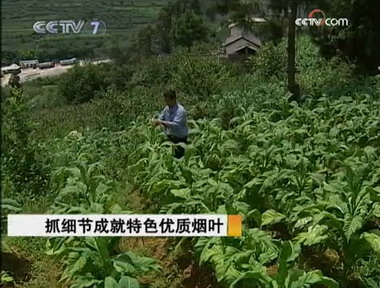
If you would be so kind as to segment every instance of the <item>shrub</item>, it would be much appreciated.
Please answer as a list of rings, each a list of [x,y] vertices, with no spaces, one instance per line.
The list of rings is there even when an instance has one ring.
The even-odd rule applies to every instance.
[[[173,85],[187,95],[191,97],[192,102],[195,102],[208,99],[209,96],[219,93],[232,75],[232,70],[212,56],[206,56],[202,57],[194,55],[178,55],[178,67],[177,72],[173,77]]]
[[[40,86],[36,93],[29,91],[25,89],[25,94],[31,95],[27,98],[31,98],[31,99],[28,103],[29,107],[32,109],[42,109],[64,105],[66,101],[63,99],[58,90],[58,86],[56,85],[51,85],[47,86]]]
[[[22,90],[12,90],[12,96],[6,99],[2,109],[4,120],[3,124],[2,143],[2,150],[3,154],[2,159],[2,173],[3,179],[6,178],[12,183],[9,185],[15,189],[9,193],[16,193],[23,196],[34,196],[44,190],[46,175],[36,157],[38,150],[36,144],[31,137],[33,129],[33,125],[28,116],[28,107],[21,91]]]
[[[287,93],[286,88],[281,81],[263,81],[263,79],[253,76],[247,76],[245,77],[240,77],[232,78],[229,83],[229,88],[218,94],[213,96],[208,102],[208,116],[210,119],[215,118],[220,118],[224,128],[230,128],[230,122],[233,118],[241,116],[249,109],[252,109],[256,111],[260,111],[263,109],[273,109],[278,104],[278,100]]]
[[[303,93],[315,96],[320,96],[324,94],[340,96],[349,94],[359,82],[352,74],[350,65],[339,58],[327,59],[323,58],[320,54],[319,49],[312,41],[309,37],[303,36],[297,39],[297,53],[296,57],[297,73],[296,77],[302,89]],[[250,59],[251,71],[261,77],[266,78],[271,78],[275,77],[284,81],[286,80],[287,66],[287,44],[285,39],[277,45],[271,42],[265,44],[258,54]]]
[[[204,23],[202,17],[197,15],[192,12],[187,11],[182,15],[178,18],[174,20],[172,31],[172,35],[174,40],[174,43],[179,46],[190,47],[195,43],[201,41],[205,40],[207,37],[208,31],[207,27]]]
[[[100,99],[96,99],[94,100],[86,106],[86,111],[95,117],[94,122],[91,126],[94,124],[99,128],[107,127],[108,129],[119,130],[123,129],[138,117],[142,115],[145,115],[162,108],[161,97],[163,89],[138,86],[130,90],[123,93],[114,90],[110,90]]]
[[[286,42],[282,41],[279,45],[275,45],[272,41],[268,43],[262,47],[258,54],[251,58],[250,63],[252,67],[251,70],[252,72],[257,74],[260,76],[269,78],[274,77],[284,80],[286,76],[287,63],[286,52]]]
[[[100,96],[106,92],[108,88],[113,87],[117,89],[121,89],[125,88],[125,84],[127,83],[131,73],[127,68],[119,66],[115,64],[102,64],[98,65],[90,64],[83,66],[76,66],[63,76],[59,84],[59,90],[61,94],[69,103],[73,103],[75,104],[87,102],[96,97],[96,96]]]
[[[133,75],[130,83],[132,87],[141,86],[147,87],[151,87],[159,85],[167,85],[171,80],[173,76],[176,72],[177,67],[172,57],[164,57],[163,59],[153,58],[145,62],[137,69]]]
[[[299,72],[297,76],[300,84],[304,91],[306,93],[318,96],[324,94],[340,96],[345,95],[350,92],[352,87],[349,84],[356,81],[351,73],[352,69],[349,65],[339,58],[326,59],[321,56],[319,49],[312,41],[312,40],[306,37],[299,37],[297,45],[298,46],[297,53],[297,68]]]

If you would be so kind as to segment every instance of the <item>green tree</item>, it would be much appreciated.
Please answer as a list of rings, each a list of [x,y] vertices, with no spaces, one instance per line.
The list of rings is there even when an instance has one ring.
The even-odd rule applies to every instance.
[[[119,65],[123,65],[129,62],[131,56],[130,52],[131,54],[133,51],[132,46],[126,49],[123,47],[122,46],[120,42],[117,42],[117,40],[113,40],[115,41],[112,47],[109,49],[108,54],[110,58],[114,60],[115,64]]]
[[[169,54],[173,51],[174,45],[186,46],[189,47],[200,38],[203,40],[205,36],[206,27],[201,16],[202,12],[201,6],[199,0],[178,0],[163,7],[159,13],[157,23],[154,27],[149,26],[141,32],[139,34],[136,40],[129,49],[132,61],[139,61],[146,58],[146,56],[162,53]],[[194,32],[194,35],[189,35]]]
[[[25,197],[31,197],[43,191],[46,177],[40,164],[37,159],[37,145],[30,139],[33,131],[33,124],[30,120],[28,113],[28,108],[27,101],[20,89],[12,89],[10,97],[7,98],[2,106],[2,114],[4,118],[2,136],[2,173],[3,179],[7,178],[11,181],[14,191],[17,195],[6,195],[9,196],[15,196],[25,200]]]
[[[107,64],[101,65],[88,64],[85,66],[76,66],[67,73],[63,75],[59,84],[59,90],[61,94],[69,103],[78,104],[87,102],[105,92],[110,85],[110,71],[106,68]]]
[[[305,32],[313,36],[315,41],[320,46],[322,54],[328,58],[338,56],[349,59],[355,63],[359,71],[373,74],[378,72],[377,68],[380,63],[380,55],[377,50],[380,44],[380,34],[377,29],[380,25],[380,19],[377,14],[380,8],[380,2],[368,0],[355,0],[351,1],[337,0],[330,1],[320,0],[314,0],[310,1],[300,0],[293,1],[287,0],[271,0],[269,5],[273,8],[283,12],[283,17],[271,22],[276,29],[284,25],[284,21],[288,16],[289,7],[292,3],[297,6],[304,5],[321,9],[328,15],[335,18],[345,18],[349,19],[349,25],[338,27],[325,26],[319,27],[309,27]],[[293,25],[293,20],[288,24]]]
[[[19,50],[17,53],[19,59],[22,60],[29,59],[33,59],[38,58],[39,54],[39,52],[35,50],[25,49],[23,50]]]
[[[271,0],[269,3],[269,8],[284,12],[283,15],[288,18],[287,32],[288,46],[287,50],[288,62],[287,79],[289,92],[293,94],[292,100],[299,101],[300,95],[299,86],[296,82],[296,65],[295,61],[296,53],[295,49],[296,45],[296,29],[295,22],[297,15],[298,6],[303,0],[285,0],[279,1]],[[232,20],[242,26],[246,30],[252,30],[255,28],[251,17],[258,15],[264,15],[265,10],[261,4],[267,4],[262,1],[249,0],[247,1],[233,1],[233,4],[230,4],[229,9],[231,9]]]
[[[154,50],[153,52],[154,46],[154,35],[155,31],[151,25],[148,25],[148,26],[139,32],[138,37],[137,43],[140,53],[140,55],[144,57],[145,58],[150,56],[154,54]]]
[[[172,25],[172,18],[169,6],[167,6],[162,9],[159,14],[158,21],[158,22],[155,28],[155,47],[156,45],[158,51],[162,53],[171,53],[172,49],[172,39],[170,31],[171,31]]]
[[[20,77],[17,73],[15,73],[11,75],[9,79],[8,83],[11,88],[21,88]]]
[[[290,9],[288,25],[288,46],[287,50],[288,56],[288,72],[287,70],[288,89],[292,94],[292,100],[300,101],[300,93],[299,86],[296,82],[296,49],[296,27],[295,22],[297,14],[297,10],[298,6],[297,0],[291,0],[290,5]]]
[[[172,32],[174,43],[179,46],[190,47],[195,43],[206,39],[208,32],[207,28],[203,21],[202,17],[197,15],[192,12],[185,12],[184,14],[174,21]]]
[[[322,29],[310,29],[310,33],[315,37],[315,39],[320,46],[323,54],[329,57],[333,56],[337,54],[341,56],[347,57],[356,64],[360,72],[375,74],[378,73],[378,66],[380,66],[380,55],[379,51],[380,43],[380,35],[379,31],[380,23],[380,18],[377,13],[380,9],[380,2],[371,0],[356,0],[350,1],[338,0],[334,0],[320,4],[322,9],[327,13],[335,18],[349,18],[349,25],[346,27],[322,27]]]
[[[254,27],[253,17],[256,16],[263,16],[263,11],[259,1],[257,0],[252,0],[248,1],[234,1],[230,4],[231,14],[230,18],[233,22],[237,23],[241,26],[246,30],[252,30],[256,27]]]
[[[201,7],[200,0],[192,0],[190,3],[190,8],[195,14],[200,15],[202,14],[202,10]]]
[[[2,64],[11,64],[12,62],[16,62],[18,57],[17,54],[17,52],[12,50],[6,50],[2,51]]]

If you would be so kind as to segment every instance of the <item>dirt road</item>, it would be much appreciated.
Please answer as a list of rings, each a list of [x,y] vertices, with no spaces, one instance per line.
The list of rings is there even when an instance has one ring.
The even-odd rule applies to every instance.
[[[68,66],[62,66],[58,63],[55,67],[47,69],[40,69],[38,68],[34,69],[30,68],[26,69],[22,69],[21,73],[17,76],[20,76],[20,82],[22,83],[28,81],[34,80],[41,77],[48,77],[57,76],[62,74],[66,72],[73,67],[72,65]],[[8,85],[8,81],[10,76],[10,74],[5,74],[1,79],[1,86],[4,87]],[[108,60],[97,61],[93,61],[90,63],[95,64],[106,63],[112,61],[108,59]],[[85,61],[80,61],[79,64],[81,66],[85,64]]]

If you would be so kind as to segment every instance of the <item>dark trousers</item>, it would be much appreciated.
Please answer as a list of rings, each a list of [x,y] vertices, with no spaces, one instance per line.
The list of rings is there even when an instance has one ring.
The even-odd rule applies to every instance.
[[[188,143],[187,137],[183,138],[173,137],[175,136],[168,135],[168,140],[175,144],[183,143],[186,144]],[[175,148],[174,155],[175,158],[179,158],[178,159],[183,157],[185,153],[185,149],[184,148],[180,146],[176,146]]]

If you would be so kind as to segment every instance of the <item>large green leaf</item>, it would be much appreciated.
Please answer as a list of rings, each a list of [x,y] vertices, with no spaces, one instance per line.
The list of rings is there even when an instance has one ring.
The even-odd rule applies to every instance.
[[[81,175],[82,177],[81,170],[78,168],[67,168],[66,171],[67,171],[72,175],[79,180],[80,179],[82,178]]]
[[[298,219],[294,226],[294,228],[302,228],[304,227],[314,219],[310,216],[308,217],[306,217]]]
[[[364,149],[364,153],[365,153],[367,158],[372,161],[376,159],[378,157],[377,154],[377,148],[370,146],[366,146]]]
[[[96,188],[95,192],[97,195],[104,194],[108,192],[112,189],[112,187],[107,185],[103,183],[99,183]]]
[[[215,275],[218,281],[220,282],[224,281],[228,283],[231,283],[237,279],[241,274],[234,266],[234,261],[231,260],[231,258],[224,258],[227,260],[223,261],[224,260],[220,261],[214,263],[215,267]]]
[[[126,276],[122,276],[120,280],[118,286],[118,288],[140,288],[140,285],[137,279],[135,278],[130,277]]]
[[[344,228],[343,226],[343,228],[345,232],[345,235],[348,241],[355,232],[362,228],[364,221],[363,217],[359,216],[355,216],[353,217],[349,216],[345,218]]]
[[[311,246],[317,244],[318,244],[329,238],[327,234],[328,227],[324,225],[317,225],[309,227],[307,232],[302,232],[293,240],[300,244],[306,245],[307,246]]]
[[[119,288],[119,284],[118,283],[114,278],[110,277],[106,277],[104,283],[104,288]]]
[[[322,186],[322,185],[325,180],[325,176],[321,174],[315,173],[311,173],[310,176],[312,180],[320,186]]]
[[[160,271],[160,267],[156,260],[151,258],[140,256],[132,252],[127,252],[118,256],[113,260],[113,265],[118,272],[131,276],[137,276],[143,273],[148,272],[153,270]]]
[[[12,276],[8,275],[8,273],[4,271],[1,271],[0,278],[0,284],[4,285],[5,286],[10,283],[14,282],[14,278]]]
[[[125,255],[128,254],[132,261],[134,266],[138,268],[138,270],[144,273],[147,272],[154,270],[156,271],[160,271],[161,267],[160,266],[155,259],[138,255],[132,252],[127,252],[123,254]]]
[[[250,205],[244,202],[238,201],[234,201],[232,204],[233,209],[235,210],[237,214],[246,215],[249,213]]]
[[[282,244],[282,247],[279,258],[279,267],[277,277],[277,281],[280,287],[284,286],[286,280],[289,276],[288,262],[289,263],[294,262],[299,255],[301,251],[301,248],[299,244],[294,244],[290,241],[287,241]]]
[[[14,200],[9,198],[4,198],[6,199],[1,199],[1,207],[2,211],[8,210],[12,213],[16,213],[22,211],[22,210],[19,203],[18,202]]]
[[[380,218],[380,203],[375,203],[377,204],[374,204],[372,212],[372,215],[375,217]]]
[[[238,248],[232,246],[228,246],[225,250],[225,254],[224,254],[226,258],[232,257],[238,253],[241,252]]]
[[[290,285],[290,288],[298,288],[311,287],[311,285],[316,284],[321,284],[324,286],[322,287],[331,288],[339,288],[339,284],[334,280],[330,278],[323,276],[321,272],[317,271],[312,271],[306,273],[300,277]]]
[[[110,245],[109,245],[111,242],[109,238],[101,237],[95,237],[94,239],[96,248],[102,258],[104,262],[110,259],[109,249],[111,249]]]
[[[224,254],[222,246],[218,244],[215,244],[211,246],[211,242],[210,244],[206,245],[202,252],[200,256],[200,265],[202,265],[202,264],[210,261],[215,262],[222,261],[224,256],[223,254]]]
[[[87,263],[87,258],[85,256],[81,256],[75,263],[71,268],[69,271],[70,275],[72,276],[76,273],[80,271],[84,268]]]
[[[262,185],[264,181],[263,179],[259,178],[255,178],[253,179],[244,185],[244,188],[251,188],[256,185]]]
[[[2,211],[6,211],[7,210],[11,212],[10,214],[12,213],[16,213],[21,211],[23,210],[19,207],[7,204],[1,204],[1,207]]]
[[[379,281],[377,281],[371,278],[364,278],[363,281],[364,282],[366,286],[364,287],[369,288],[378,288],[379,286]]]
[[[131,214],[131,212],[129,211],[124,210],[119,206],[121,205],[115,204],[113,205],[108,209],[110,214]]]
[[[368,242],[372,248],[375,252],[376,253],[380,256],[380,236],[377,235],[373,233],[363,233],[363,236],[366,241],[368,241]]]
[[[99,203],[91,202],[90,208],[89,209],[89,213],[87,214],[103,214],[105,211],[104,205]]]
[[[134,266],[132,263],[131,259],[129,257],[122,255],[120,256],[119,256],[113,261],[113,265],[117,272],[127,275],[137,276],[138,275],[138,271]]]
[[[262,214],[262,221],[261,225],[263,226],[277,224],[275,223],[279,223],[283,220],[286,219],[286,216],[274,210],[271,209],[266,211]]]
[[[190,199],[191,197],[191,190],[189,188],[185,188],[183,189],[172,189],[171,192],[175,197],[181,198],[187,200],[185,199]]]
[[[87,276],[81,277],[80,277],[77,279],[75,281],[70,287],[71,288],[88,288],[99,287],[98,285],[102,284],[103,281],[95,279],[92,278],[86,275]]]
[[[12,251],[10,246],[4,238],[2,238],[1,241],[1,252],[8,253]]]
[[[274,281],[267,275],[266,270],[262,268],[263,269],[259,269],[256,271],[252,271],[246,272],[241,275],[233,282],[231,284],[228,288],[235,288],[240,287],[239,284],[244,281],[246,281],[250,283],[251,287],[256,287],[258,283],[259,284],[265,284],[265,287],[274,287],[276,286],[272,286]]]
[[[343,219],[338,218],[337,216],[332,213],[324,211],[323,211],[318,214],[314,215],[314,217],[313,224],[315,225],[321,223],[326,223],[327,226],[331,228],[334,228],[337,229],[343,236],[344,232],[343,227],[345,223]]]

